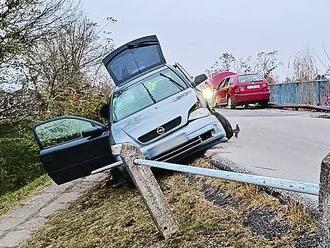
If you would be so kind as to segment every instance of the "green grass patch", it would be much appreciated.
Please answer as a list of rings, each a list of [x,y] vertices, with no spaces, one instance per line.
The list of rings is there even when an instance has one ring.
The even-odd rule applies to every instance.
[[[0,138],[0,195],[4,194],[8,192],[15,191],[33,181],[37,178],[44,174],[44,170],[40,165],[38,157],[38,150],[33,139],[28,137],[22,138]]]
[[[25,203],[26,200],[33,195],[37,194],[39,192],[47,186],[52,184],[51,180],[48,176],[44,175],[43,175],[19,189],[15,191],[11,191],[6,193],[2,195],[0,195],[0,216],[6,214],[9,210],[18,205]]]
[[[62,210],[55,215],[49,218],[44,227],[34,233],[21,247],[154,247],[293,247],[296,241],[314,232],[316,228],[316,222],[303,207],[290,204],[284,204],[275,198],[253,187],[242,184],[214,179],[198,177],[187,177],[179,174],[163,177],[158,181],[180,226],[180,231],[168,240],[162,240],[145,206],[142,198],[137,190],[129,187],[113,188],[108,185],[96,188],[67,208]],[[247,225],[249,219],[255,218],[259,208],[261,212],[270,213],[265,220],[272,218],[268,224],[275,227],[269,231],[277,232],[277,223],[285,223],[287,230],[281,231],[281,235],[270,238],[262,234],[269,228],[266,224],[260,228],[260,234],[254,230],[255,226],[251,227]],[[205,160],[195,163],[200,166]],[[212,201],[216,200],[221,198],[222,201]],[[213,193],[207,195],[206,191]]]

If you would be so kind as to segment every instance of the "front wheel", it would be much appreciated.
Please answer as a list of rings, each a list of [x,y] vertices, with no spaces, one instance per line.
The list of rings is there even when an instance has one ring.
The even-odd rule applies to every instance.
[[[222,125],[225,131],[227,139],[230,140],[232,137],[234,133],[230,122],[229,121],[229,120],[219,113],[213,110],[211,111],[212,115],[213,115],[217,118]]]

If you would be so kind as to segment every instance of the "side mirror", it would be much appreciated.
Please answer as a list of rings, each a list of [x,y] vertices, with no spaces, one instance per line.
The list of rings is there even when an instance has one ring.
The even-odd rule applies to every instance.
[[[206,80],[207,80],[207,76],[205,74],[201,74],[201,75],[196,76],[194,80],[194,82],[195,86],[196,86],[200,84]]]
[[[97,126],[99,127],[95,127],[87,129],[83,131],[82,132],[82,136],[85,137],[95,137],[99,136],[104,132],[104,128]]]
[[[99,112],[100,116],[103,118],[107,120],[109,119],[109,104],[104,104],[101,108]]]

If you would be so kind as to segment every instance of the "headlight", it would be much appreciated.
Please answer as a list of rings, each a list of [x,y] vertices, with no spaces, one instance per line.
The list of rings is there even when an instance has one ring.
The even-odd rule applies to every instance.
[[[189,121],[195,120],[201,118],[205,117],[210,115],[210,111],[206,108],[198,108],[196,109],[191,112],[190,111],[189,117]]]
[[[207,88],[202,89],[202,93],[203,97],[210,107],[214,107],[215,105],[215,93],[214,89],[210,87],[205,87]]]
[[[208,88],[204,88],[202,91],[203,97],[207,100],[212,99],[214,96],[214,92],[211,88],[207,87]]]

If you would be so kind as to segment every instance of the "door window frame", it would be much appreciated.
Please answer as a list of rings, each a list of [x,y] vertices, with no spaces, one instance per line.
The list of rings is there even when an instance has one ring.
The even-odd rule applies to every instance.
[[[52,147],[56,147],[56,146],[72,142],[73,141],[78,139],[79,138],[75,139],[69,140],[66,142],[60,144],[56,144],[51,146],[47,146],[45,147],[41,142],[37,134],[36,129],[39,126],[55,121],[65,119],[72,119],[84,121],[91,123],[93,127],[96,126],[100,126],[105,129],[103,130],[108,130],[108,127],[105,125],[97,121],[82,117],[77,116],[73,116],[67,115],[69,116],[62,116],[49,119],[40,123],[39,123],[33,127],[32,131],[35,139],[38,145],[40,150],[48,149],[48,148]],[[84,137],[80,137],[79,139],[83,138]]]
[[[229,77],[226,77],[228,78],[223,79],[221,83],[219,85],[218,90],[225,88],[227,86],[228,86]]]

